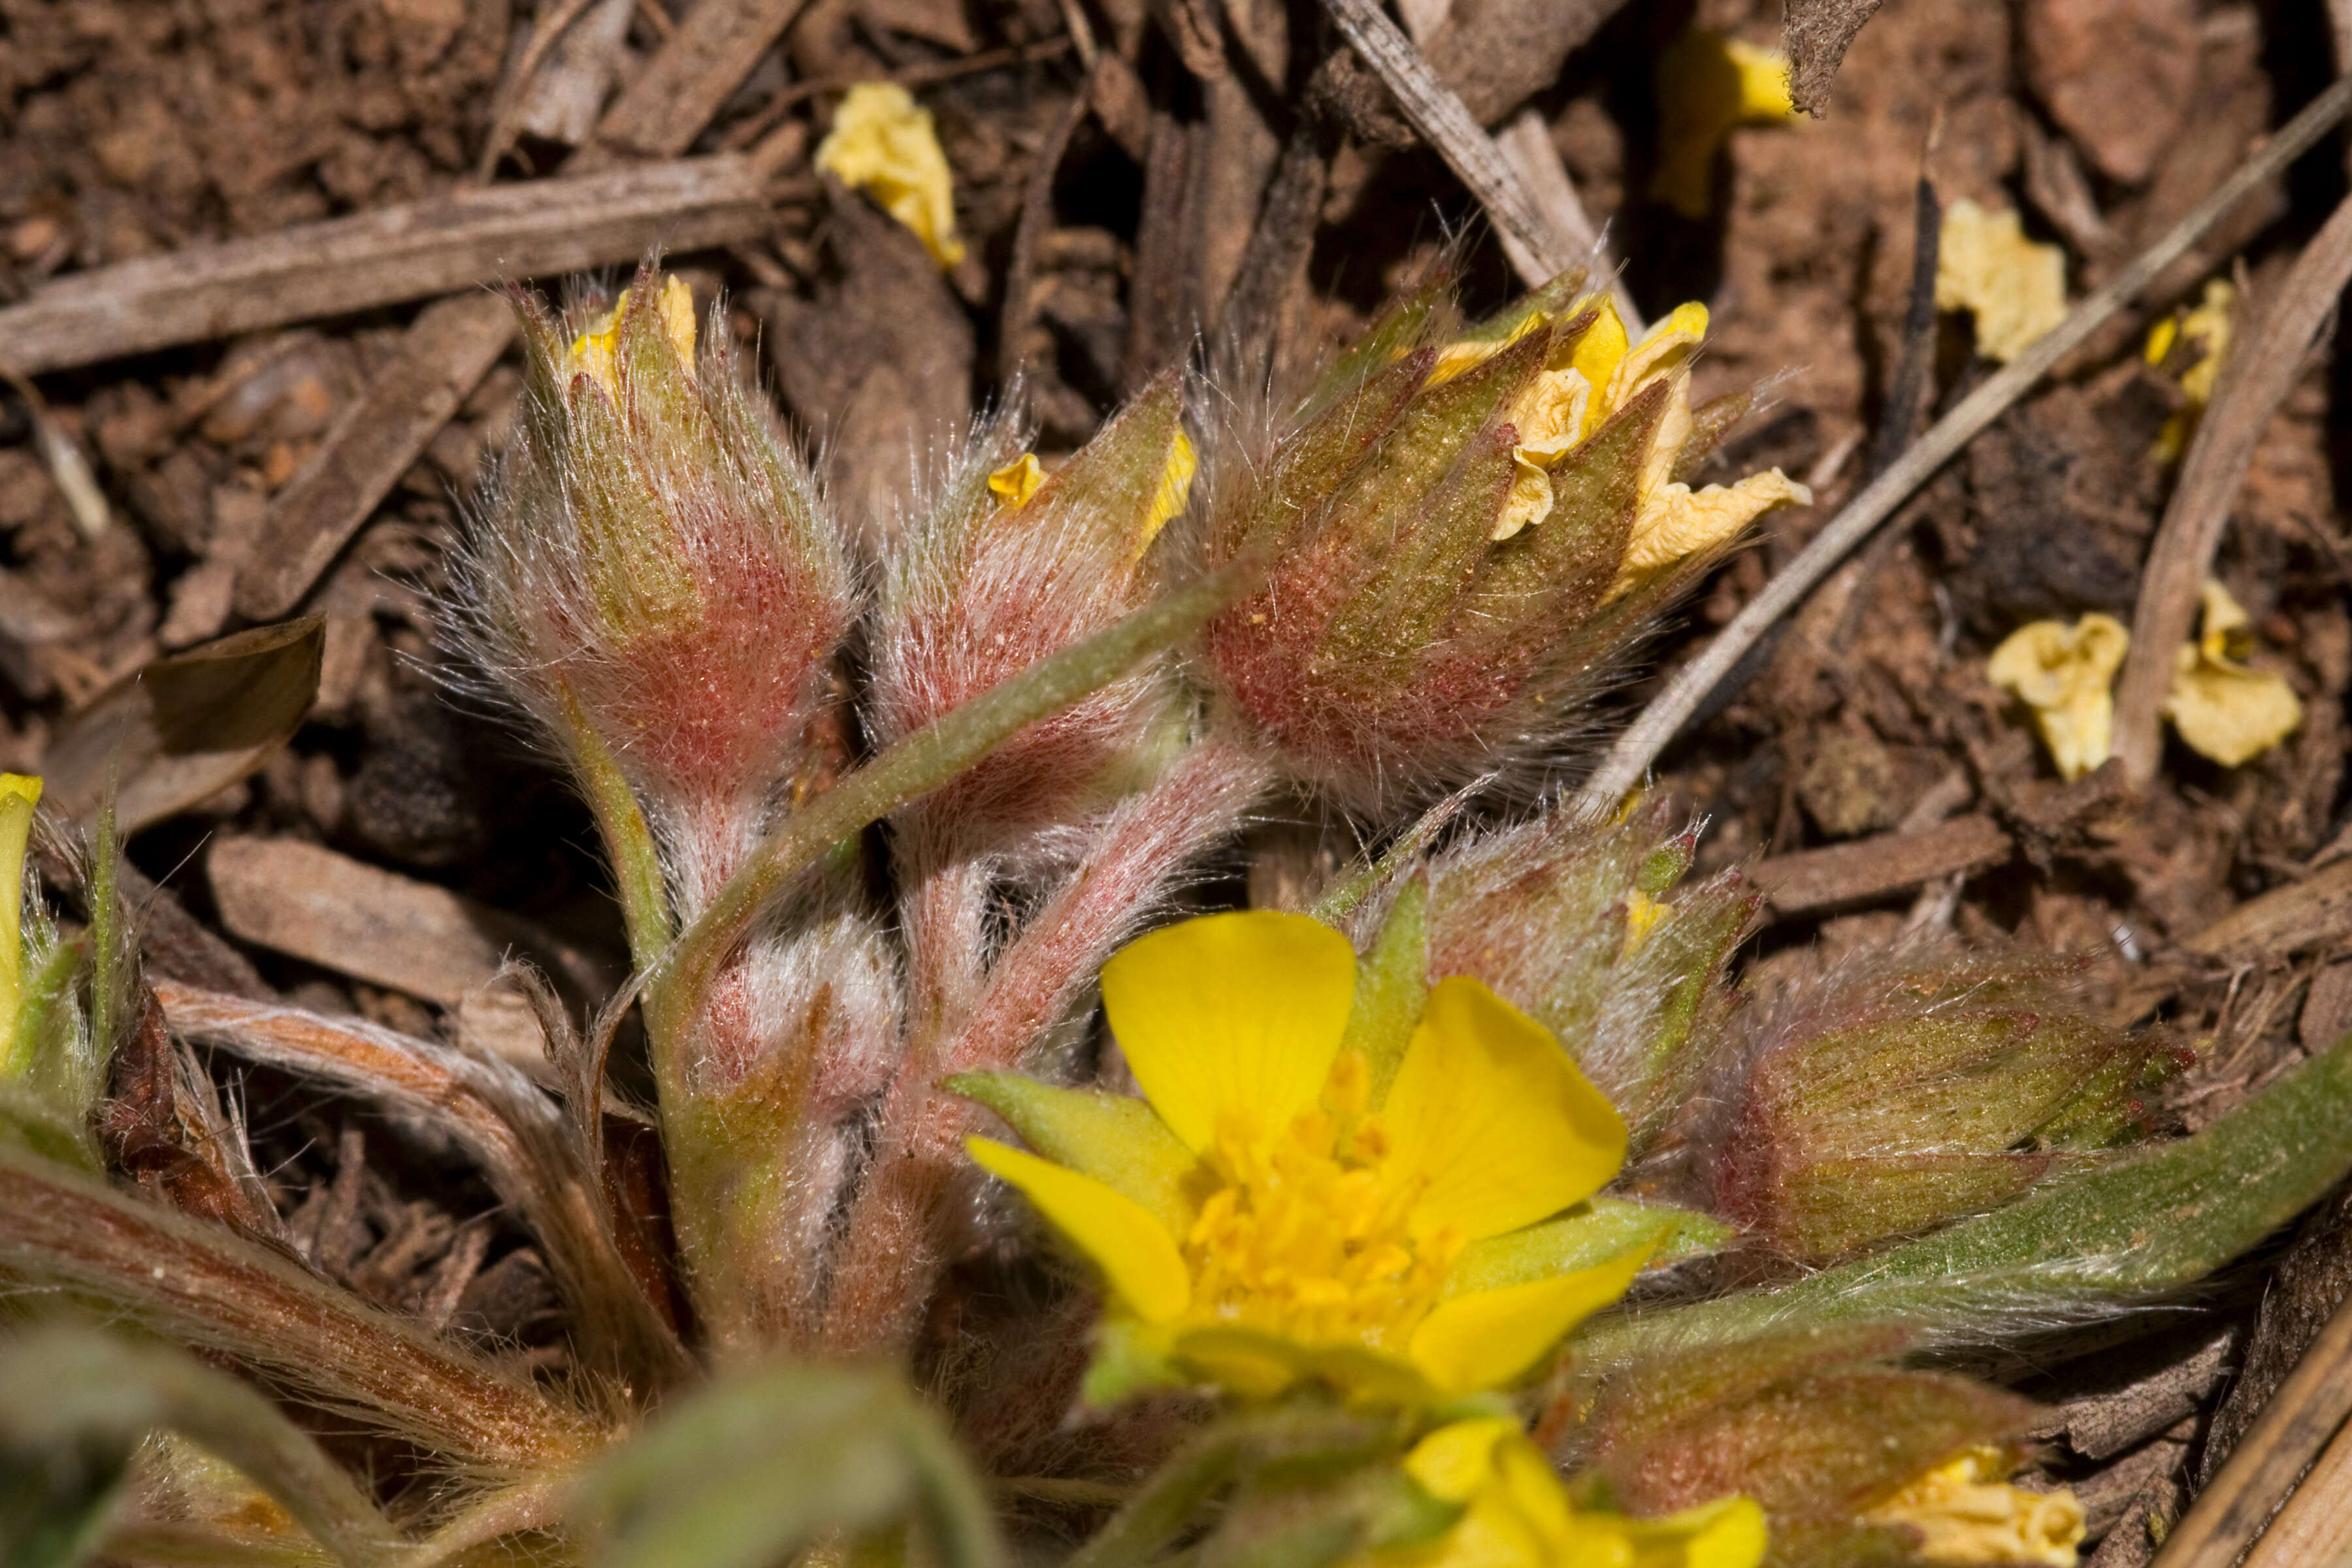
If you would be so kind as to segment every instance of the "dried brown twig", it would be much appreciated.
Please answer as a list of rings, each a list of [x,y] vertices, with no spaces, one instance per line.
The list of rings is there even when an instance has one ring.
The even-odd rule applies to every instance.
[[[2235,496],[2246,478],[2263,434],[2305,370],[2306,350],[2330,315],[2352,271],[2352,199],[2346,200],[2313,238],[2250,331],[2236,334],[2210,405],[2200,423],[2145,568],[2132,626],[2132,643],[2116,689],[2114,750],[2135,784],[2154,778],[2162,752],[2160,713],[2173,677],[2177,648],[2190,637],[2202,582],[2207,578]]]
[[[2352,110],[2352,81],[2339,81],[2319,96],[2200,205],[2103,286],[2077,304],[2060,325],[1977,388],[1833,518],[1643,710],[1584,786],[1579,801],[1588,810],[1609,810],[1643,777],[1658,755],[1750,647],[1923,484],[2059,362],[2149,284],[2260,184],[2275,175]]]

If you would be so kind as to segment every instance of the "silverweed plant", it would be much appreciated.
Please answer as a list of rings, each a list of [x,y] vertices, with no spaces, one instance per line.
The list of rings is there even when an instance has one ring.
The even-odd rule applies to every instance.
[[[475,514],[446,613],[455,649],[567,769],[601,831],[635,973],[583,1028],[541,988],[549,1070],[146,973],[108,818],[89,845],[37,826],[37,780],[0,779],[0,1558],[13,1568],[129,1564],[710,1568],[1057,1562],[1077,1568],[1751,1568],[1755,1563],[2073,1563],[2084,1520],[2071,1496],[2014,1487],[2037,1415],[2023,1399],[1917,1360],[2109,1317],[2179,1293],[2254,1245],[2352,1168],[2352,1046],[2327,1049],[2194,1137],[2156,1139],[2147,1100],[2175,1048],[2093,1020],[2063,961],[1916,946],[1748,1006],[1732,968],[1759,902],[1737,873],[1694,877],[1696,829],[1639,796],[1597,819],[1563,805],[1588,697],[1761,510],[1805,497],[1777,471],[1693,489],[1692,471],[1746,405],[1689,404],[1706,313],[1685,306],[1640,342],[1572,275],[1487,321],[1464,321],[1440,282],[1409,295],[1301,390],[1225,396],[1171,374],[1050,467],[1015,414],[991,416],[939,454],[919,497],[885,529],[848,527],[685,286],[648,270],[602,310],[516,300],[530,366],[522,419]],[[392,1110],[469,1158],[543,1259],[562,1301],[562,1355],[530,1361],[339,1286],[306,1263],[196,1046],[213,1047]],[[1236,908],[1234,868],[1251,829],[1311,816],[1364,846],[1292,910]],[[605,1067],[641,1036],[652,1103],[629,1102]]]

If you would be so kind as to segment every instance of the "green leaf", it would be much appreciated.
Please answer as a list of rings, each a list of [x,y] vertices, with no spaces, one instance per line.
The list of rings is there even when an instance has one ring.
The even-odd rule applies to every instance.
[[[355,1568],[392,1563],[402,1545],[400,1535],[352,1480],[265,1397],[246,1384],[170,1346],[129,1343],[82,1329],[43,1328],[0,1345],[0,1518],[30,1501],[35,1512],[35,1556],[0,1558],[9,1565],[72,1563],[77,1545],[86,1545],[111,1480],[136,1445],[157,1429],[179,1432],[233,1466],[268,1494],[341,1563]]]
[[[2352,1171],[2352,1034],[2214,1126],[2192,1137],[2121,1155],[2084,1174],[2051,1184],[2010,1205],[1785,1287],[1596,1323],[1571,1342],[1586,1364],[1602,1368],[1655,1353],[1838,1322],[1880,1321],[1918,1323],[1929,1342],[1982,1343],[2071,1315],[2156,1298],[2198,1281],[2256,1245]]]
[[[1013,1073],[980,1072],[949,1077],[941,1087],[994,1110],[1041,1156],[1096,1179],[1144,1207],[1180,1239],[1191,1226],[1197,1205],[1184,1189],[1201,1172],[1201,1162],[1143,1100],[1136,1097],[1053,1086]]]
[[[996,1568],[1002,1559],[982,1489],[940,1423],[886,1369],[778,1363],[743,1371],[669,1408],[655,1425],[598,1463],[582,1481],[575,1508],[598,1568],[770,1568],[826,1534],[863,1535],[911,1521],[945,1568]]]

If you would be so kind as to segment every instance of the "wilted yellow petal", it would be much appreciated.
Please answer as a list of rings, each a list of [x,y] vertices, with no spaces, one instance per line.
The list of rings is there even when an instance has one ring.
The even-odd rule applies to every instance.
[[[1617,1173],[1628,1140],[1624,1122],[1608,1100],[1577,1070],[1551,1033],[1473,979],[1451,975],[1433,986],[1381,1113],[1391,1140],[1390,1183],[1418,1189],[1409,1224],[1416,1238],[1449,1229],[1466,1240],[1481,1239],[1542,1220],[1596,1191]]]
[[[2000,1455],[1994,1449],[1973,1448],[1916,1479],[1895,1496],[1864,1513],[1866,1523],[1909,1525],[1923,1536],[1917,1553],[1927,1562],[1945,1564],[2045,1564],[2052,1568],[2074,1568],[2084,1530],[2084,1510],[2070,1491],[2031,1492],[2007,1483]]]
[[[1025,504],[1045,483],[1047,477],[1034,453],[1024,453],[1020,458],[992,472],[988,479],[988,489],[1007,508],[1017,508]]]
[[[2084,616],[2071,628],[2054,619],[2032,623],[2015,631],[1997,647],[1988,662],[1987,676],[1991,684],[2013,693],[2034,711],[2037,726],[2063,778],[2072,781],[2105,763],[2112,749],[2113,702],[2110,685],[2129,647],[2130,632],[2112,616],[2095,613]]]
[[[1437,1388],[1454,1394],[1499,1386],[1517,1379],[1579,1322],[1624,1296],[1650,1256],[1645,1247],[1593,1268],[1525,1284],[1457,1296],[1438,1305],[1413,1332],[1409,1352],[1413,1362]]]
[[[1206,1152],[1215,1141],[1221,1115],[1238,1114],[1266,1134],[1278,1133],[1318,1098],[1337,1054],[1353,1001],[1355,956],[1344,936],[1306,917],[1263,910],[1198,917],[1137,940],[1104,965],[1101,984],[1108,1022],[1136,1079],[1161,1119],[1195,1152]]]
[[[837,110],[833,128],[815,153],[814,164],[851,187],[866,191],[897,220],[917,235],[942,269],[961,262],[965,249],[955,232],[950,171],[929,111],[920,108],[903,86],[877,81],[852,86]]]
[[[1669,483],[1643,497],[1610,598],[1624,594],[1658,568],[1731,542],[1761,513],[1781,505],[1811,505],[1811,491],[1776,468],[1747,477],[1729,488],[1712,484],[1694,492],[1686,483]]]
[[[2064,255],[2058,247],[2033,242],[2023,237],[2018,214],[2011,210],[1989,212],[1965,197],[1953,202],[1943,216],[1938,240],[1936,303],[1942,310],[1966,310],[1974,315],[1977,351],[1987,358],[2006,363],[2054,328],[2066,315]]]
[[[1159,487],[1138,532],[1134,553],[1139,559],[1164,525],[1185,510],[1189,497],[1189,490],[1198,468],[1197,454],[1188,437],[1180,429],[1175,436]]]
[[[2168,417],[2154,443],[2151,455],[2158,463],[2168,464],[2180,458],[2206,404],[2210,401],[2231,340],[2231,322],[2236,304],[2236,290],[2229,281],[2216,279],[2208,281],[2199,306],[2161,319],[2150,328],[2145,349],[2147,363],[2161,367],[2184,341],[2198,349],[2198,356],[2180,374],[2179,384],[2187,402]]]
[[[2177,649],[2175,674],[2163,710],[2184,742],[2200,753],[2226,766],[2236,766],[2273,747],[2301,725],[2301,700],[2282,677],[2251,668],[2242,660],[2252,647],[2249,616],[2219,582],[2209,580],[2202,586],[2202,624],[2200,640]]]
[[[623,292],[611,309],[595,317],[570,344],[565,357],[568,372],[587,374],[608,393],[617,395],[616,349],[621,324],[635,292],[635,285]],[[690,378],[693,371],[697,343],[697,328],[691,291],[680,278],[671,274],[664,279],[655,307],[666,332]]]
[[[26,852],[42,788],[40,777],[0,773],[0,1064],[10,1063],[9,1042],[14,1034],[22,992],[22,945],[21,930]]]
[[[1111,1290],[1129,1310],[1148,1323],[1166,1322],[1181,1313],[1191,1299],[1189,1275],[1175,1242],[1148,1210],[1097,1181],[993,1140],[971,1136],[965,1145],[977,1164],[1019,1189],[1049,1222],[1100,1268]]]
[[[1787,59],[1780,55],[1714,32],[1692,28],[1669,47],[1659,58],[1660,159],[1651,193],[1693,220],[1705,217],[1711,206],[1715,155],[1731,132],[1743,125],[1784,123],[1798,118],[1790,96]]]

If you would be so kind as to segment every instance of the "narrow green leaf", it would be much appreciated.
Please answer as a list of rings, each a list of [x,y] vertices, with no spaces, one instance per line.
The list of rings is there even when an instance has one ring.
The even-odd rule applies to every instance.
[[[129,1343],[90,1331],[62,1327],[37,1330],[0,1345],[0,1450],[13,1477],[21,1477],[44,1456],[94,1455],[125,1455],[150,1433],[165,1428],[187,1436],[244,1473],[349,1568],[394,1563],[403,1543],[395,1529],[324,1452],[258,1392],[180,1351],[162,1345]]]
[[[1917,1323],[1929,1342],[1983,1342],[2064,1317],[2157,1297],[2192,1284],[2259,1243],[2352,1171],[2352,1036],[2347,1036],[2221,1122],[2189,1138],[2118,1156],[2086,1173],[2056,1182],[2002,1208],[1786,1287],[1597,1323],[1570,1343],[1588,1365],[1609,1366],[1654,1353],[1844,1321]]]

